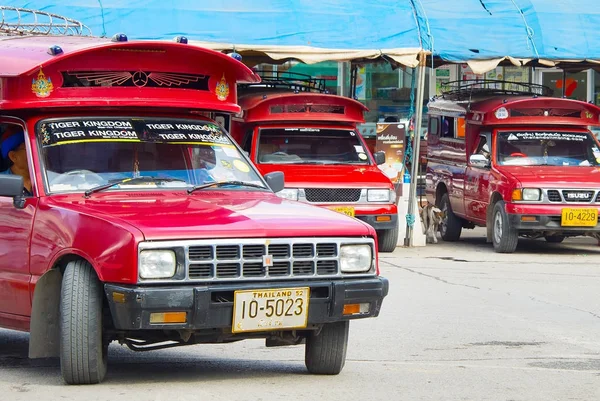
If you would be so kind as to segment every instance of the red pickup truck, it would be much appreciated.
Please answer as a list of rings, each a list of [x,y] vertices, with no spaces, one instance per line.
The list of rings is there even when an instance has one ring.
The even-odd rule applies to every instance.
[[[536,85],[493,82],[470,82],[462,81],[429,103],[428,161],[426,179],[426,190],[428,201],[439,206],[446,215],[440,229],[442,238],[447,241],[458,241],[462,228],[487,227],[487,238],[497,252],[510,253],[516,250],[519,237],[544,238],[551,243],[559,243],[567,237],[585,235],[600,239],[598,216],[600,208],[600,144],[588,127],[600,125],[600,108],[592,104],[573,100],[545,97],[546,88]],[[459,129],[461,118],[466,123],[465,130]],[[499,85],[507,85],[510,89],[499,89]]]
[[[259,82],[259,76],[231,56],[187,44],[185,37],[176,42],[130,41],[122,34],[111,39],[83,37],[5,37],[0,42],[0,327],[30,332],[29,357],[60,357],[62,376],[68,384],[98,383],[105,378],[109,343],[116,341],[138,351],[203,343],[226,343],[252,338],[265,338],[267,346],[305,344],[306,369],[317,374],[338,374],[344,366],[350,320],[378,316],[389,282],[378,274],[376,231],[369,225],[330,210],[282,199],[274,193],[284,188],[284,174],[275,171],[262,176],[227,132],[214,121],[215,113],[240,113],[236,92],[237,82]]]
[[[391,180],[377,167],[385,162],[385,155],[382,151],[373,154],[355,126],[364,121],[363,113],[366,109],[364,105],[352,99],[325,93],[311,85],[310,78],[300,82],[293,74],[263,74],[261,83],[240,85],[239,90],[242,113],[232,118],[231,128],[232,136],[238,141],[262,174],[277,171],[285,172],[286,188],[277,194],[283,197],[316,205],[337,211],[366,222],[377,231],[379,252],[393,252],[397,246],[398,236],[398,221],[395,190]]]

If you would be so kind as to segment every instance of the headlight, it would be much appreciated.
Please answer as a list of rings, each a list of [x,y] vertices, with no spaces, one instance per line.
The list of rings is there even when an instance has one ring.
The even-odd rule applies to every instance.
[[[524,188],[522,191],[522,197],[524,201],[539,201],[541,198],[541,190],[536,188]]]
[[[340,249],[340,268],[343,273],[361,273],[369,271],[372,265],[372,253],[371,246],[367,245],[342,245]]]
[[[297,201],[298,199],[298,195],[299,191],[298,189],[290,188],[286,188],[276,193],[276,195],[282,198]]]
[[[150,279],[169,278],[174,276],[176,268],[176,260],[175,253],[170,250],[145,250],[140,252],[139,259],[139,277],[145,279]]]
[[[372,202],[389,202],[391,194],[389,189],[369,189],[367,192],[367,201]]]

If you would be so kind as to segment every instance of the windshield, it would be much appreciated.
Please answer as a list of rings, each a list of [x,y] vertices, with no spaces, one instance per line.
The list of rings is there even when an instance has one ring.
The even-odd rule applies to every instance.
[[[279,129],[261,129],[259,139],[258,155],[257,159],[258,163],[281,164],[353,164],[366,165],[370,164],[366,151],[356,132],[352,130],[308,128],[283,128]]]
[[[43,120],[37,124],[37,132],[41,144],[41,155],[47,188],[53,193],[89,190],[106,184],[115,183],[109,190],[130,189],[182,189],[217,181],[239,181],[265,186],[260,176],[241,154],[228,135],[216,124],[208,121],[161,118],[81,118]],[[234,185],[223,189],[236,189]]]
[[[499,132],[497,139],[497,161],[499,165],[538,166],[542,165],[553,166],[595,166],[600,165],[600,151],[597,144],[589,133],[530,131],[520,132]]]

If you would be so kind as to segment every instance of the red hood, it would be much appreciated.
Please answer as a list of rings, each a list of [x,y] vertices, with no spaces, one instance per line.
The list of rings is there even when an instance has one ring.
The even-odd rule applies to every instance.
[[[500,166],[498,170],[511,176],[521,182],[523,187],[543,187],[547,188],[551,187],[560,188],[600,188],[600,167],[560,166]]]
[[[52,196],[51,206],[64,208],[120,223],[126,223],[139,229],[147,240],[193,239],[250,237],[337,236],[368,236],[373,230],[362,222],[326,209],[282,199],[271,193],[204,190],[190,195],[180,192],[136,192],[95,194],[85,200],[81,194],[59,195]]]
[[[325,187],[330,188],[334,187],[347,188],[391,188],[393,187],[391,182],[378,167],[374,166],[338,165],[290,165],[262,164],[257,166],[262,175],[275,171],[284,171],[286,188]]]

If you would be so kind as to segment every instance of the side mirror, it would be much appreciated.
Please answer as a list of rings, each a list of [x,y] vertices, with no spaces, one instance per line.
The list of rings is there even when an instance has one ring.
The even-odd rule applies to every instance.
[[[373,154],[376,165],[381,165],[385,163],[385,153],[382,151],[378,151]]]
[[[472,154],[469,159],[469,163],[473,166],[475,167],[486,168],[490,167],[490,160],[486,157],[484,155],[478,154]]]
[[[23,177],[18,175],[14,175],[0,174],[0,196],[7,197],[19,197],[23,195],[24,183]]]
[[[271,172],[264,175],[264,178],[271,189],[272,191],[276,193],[284,189],[284,174],[283,172],[275,171],[276,172]]]

